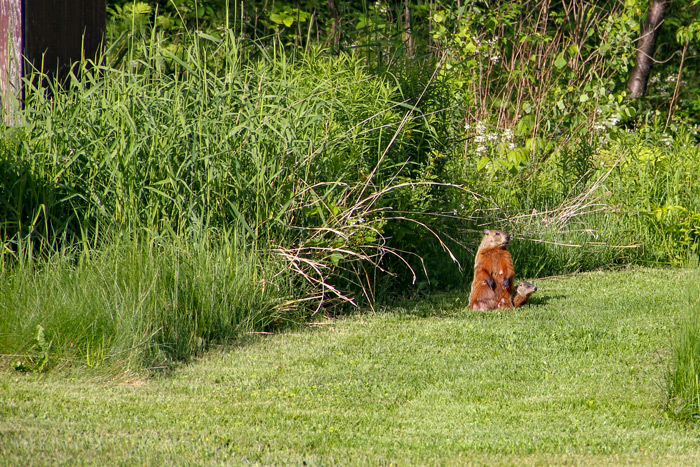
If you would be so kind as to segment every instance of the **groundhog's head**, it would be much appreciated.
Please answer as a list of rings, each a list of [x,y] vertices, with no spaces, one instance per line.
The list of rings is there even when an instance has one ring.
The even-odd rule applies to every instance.
[[[526,297],[528,297],[538,289],[534,284],[524,281],[517,284],[516,289],[516,294]]]
[[[503,231],[497,230],[484,230],[484,236],[480,245],[480,249],[501,247],[505,247],[509,243],[511,236],[507,233]]]

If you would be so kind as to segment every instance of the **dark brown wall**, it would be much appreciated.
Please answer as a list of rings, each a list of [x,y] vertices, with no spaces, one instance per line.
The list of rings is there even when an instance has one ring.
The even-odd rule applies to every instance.
[[[62,80],[66,77],[72,63],[80,60],[82,55],[89,59],[94,59],[102,43],[106,22],[106,0],[0,0],[0,109],[6,124],[13,124],[12,109],[17,107],[22,98],[22,78],[32,65],[52,77],[58,75]],[[22,55],[27,59],[29,65],[18,58]]]
[[[24,0],[24,20],[23,29],[25,57],[37,68],[43,70],[52,75],[58,70],[60,76],[65,77],[71,62],[79,61],[83,50],[86,58],[93,59],[103,39],[106,19],[106,0]]]

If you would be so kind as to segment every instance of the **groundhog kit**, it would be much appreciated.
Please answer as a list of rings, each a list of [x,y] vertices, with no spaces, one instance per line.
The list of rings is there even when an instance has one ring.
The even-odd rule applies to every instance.
[[[512,258],[506,247],[510,240],[510,235],[505,232],[497,230],[486,230],[477,252],[475,259],[474,274],[469,301],[469,308],[482,311],[503,308],[521,307],[526,304],[531,294],[537,290],[536,286],[528,282],[521,282],[515,287],[513,283],[514,273]]]

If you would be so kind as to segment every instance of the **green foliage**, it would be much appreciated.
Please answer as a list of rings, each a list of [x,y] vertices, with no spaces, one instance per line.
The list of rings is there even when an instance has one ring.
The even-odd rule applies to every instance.
[[[668,19],[678,26],[678,36],[661,35],[661,54],[685,40],[686,70],[682,73],[677,58],[656,66],[649,99],[633,103],[625,99],[625,80],[646,5],[642,2],[569,4],[545,2],[368,2],[324,1],[227,2],[223,0],[139,2],[109,1],[108,46],[103,60],[80,64],[64,85],[28,78],[23,124],[2,129],[0,137],[1,260],[7,276],[38,273],[59,255],[69,277],[96,261],[123,235],[149,247],[132,257],[148,271],[161,248],[172,263],[156,266],[172,273],[162,284],[149,276],[123,286],[139,290],[141,281],[177,291],[175,305],[160,307],[183,324],[172,332],[153,323],[169,319],[152,315],[153,346],[135,360],[156,362],[187,358],[203,342],[228,339],[244,328],[199,318],[204,285],[193,279],[180,289],[179,274],[196,277],[201,268],[186,261],[194,253],[182,244],[198,245],[197,258],[219,254],[220,245],[235,244],[234,256],[257,258],[264,276],[288,303],[282,309],[291,316],[338,312],[348,305],[375,304],[385,298],[429,290],[469,287],[473,256],[483,227],[501,227],[517,236],[511,247],[519,276],[535,277],[632,263],[697,264],[700,243],[697,134],[687,123],[696,121],[698,100],[691,92],[678,94],[677,79],[695,77],[694,2],[684,2]],[[103,325],[93,337],[68,338],[89,366],[110,358],[116,327]],[[24,326],[12,348],[32,349],[37,324],[54,334],[57,327],[38,318]],[[280,309],[264,305],[275,323]],[[151,331],[134,327],[142,341]],[[117,269],[136,268],[130,259]],[[673,71],[676,81],[658,78]]]
[[[477,159],[476,169],[494,179],[509,179],[535,167],[551,157],[564,157],[599,146],[605,139],[605,132],[634,115],[634,108],[624,101],[624,79],[629,66],[627,54],[638,29],[636,17],[625,10],[614,6],[598,9],[589,6],[581,15],[560,5],[536,4],[534,13],[531,5],[504,1],[485,9],[479,2],[470,2],[458,9],[437,10],[432,18],[438,26],[433,33],[434,40],[443,46],[445,61],[442,77],[451,89],[456,108],[467,108],[462,116],[468,141],[464,148],[465,159]]]
[[[699,238],[697,228],[697,214],[700,210],[700,193],[697,183],[700,173],[698,146],[693,145],[693,133],[680,128],[677,133],[663,135],[651,125],[619,138],[609,149],[598,156],[598,163],[607,165],[614,160],[619,161],[607,185],[611,193],[607,199],[610,206],[617,206],[623,216],[624,221],[635,234],[633,238],[645,244],[644,261],[670,262],[674,264],[697,264]]]
[[[315,52],[293,63],[281,54],[243,65],[235,39],[229,35],[225,43],[215,44],[205,38],[197,40],[178,57],[156,42],[146,53],[151,59],[139,62],[138,74],[107,67],[82,70],[82,81],[72,80],[70,88],[47,100],[44,88],[28,92],[26,126],[8,130],[3,140],[7,198],[12,200],[5,217],[5,238],[14,239],[24,225],[37,223],[38,209],[44,205],[47,215],[60,210],[62,223],[52,218],[47,221],[58,235],[78,238],[103,226],[135,227],[153,231],[194,232],[203,227],[224,227],[235,221],[241,223],[250,240],[288,238],[290,225],[313,226],[315,222],[305,209],[350,202],[342,191],[366,180],[379,160],[371,152],[386,149],[401,119],[392,102],[398,91],[394,84],[366,75],[356,59],[332,60]],[[400,133],[393,143],[391,153],[401,154],[407,145]],[[383,167],[375,175],[374,183],[382,184]],[[14,181],[19,172],[27,181]],[[368,86],[375,91],[365,97]]]
[[[264,329],[271,323],[331,309],[336,304],[374,301],[373,282],[390,272],[382,261],[386,255],[400,258],[402,252],[386,242],[385,225],[390,218],[386,195],[411,188],[405,177],[414,166],[411,161],[429,129],[411,115],[415,108],[403,103],[396,83],[369,75],[358,58],[333,59],[316,50],[293,59],[282,50],[255,61],[243,62],[237,40],[230,34],[221,42],[200,34],[178,56],[154,36],[140,46],[140,60],[109,66],[80,66],[63,89],[53,82],[49,90],[38,85],[27,90],[24,124],[3,130],[0,173],[8,202],[4,207],[2,263],[13,299],[7,302],[7,313],[38,310],[27,322],[9,321],[5,348],[20,349],[31,337],[27,330],[40,323],[57,336],[56,346],[90,366],[124,355],[124,361],[151,364],[188,358],[204,343],[229,339],[247,329]],[[262,285],[278,290],[286,305],[252,302],[249,308],[230,301],[225,291],[241,272],[221,267],[222,262],[250,261],[249,254],[262,260]],[[241,276],[245,288],[256,296],[257,272]],[[137,245],[123,252],[118,240],[123,234]],[[413,275],[409,263],[397,258],[402,274]],[[106,284],[93,278],[112,270]],[[123,308],[124,321],[109,313]]]
[[[39,355],[28,355],[24,360],[20,359],[13,362],[12,366],[16,371],[25,372],[42,372],[49,360],[49,352],[51,347],[51,343],[47,343],[44,336],[44,329],[41,325],[37,325],[36,328],[35,347]]]
[[[700,421],[700,314],[696,307],[696,303],[692,303],[687,317],[681,323],[676,335],[669,372],[667,379],[668,387],[669,409],[672,415],[684,421]]]
[[[49,361],[49,350],[54,364],[66,365],[75,364],[119,370],[129,368],[157,367],[197,355],[214,344],[229,342],[245,332],[264,330],[298,319],[286,301],[291,294],[282,262],[259,256],[241,248],[234,235],[221,235],[215,247],[199,242],[145,244],[130,240],[113,240],[99,251],[73,254],[55,254],[39,265],[23,264],[1,271],[0,281],[3,285],[0,330],[0,347],[6,353],[25,355],[13,367],[19,371],[41,372]]]
[[[664,18],[664,24],[657,40],[656,62],[650,78],[644,104],[649,109],[661,109],[666,114],[667,122],[668,127],[674,115],[680,116],[687,123],[695,127],[700,121],[697,100],[698,67],[697,62],[700,43],[698,15],[700,4],[694,0],[685,0],[671,3]]]

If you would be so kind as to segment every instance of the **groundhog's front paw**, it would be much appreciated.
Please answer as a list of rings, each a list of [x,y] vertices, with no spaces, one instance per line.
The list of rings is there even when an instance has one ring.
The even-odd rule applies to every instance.
[[[493,278],[489,277],[485,280],[485,281],[488,286],[493,290],[495,290],[496,283],[495,282]]]

